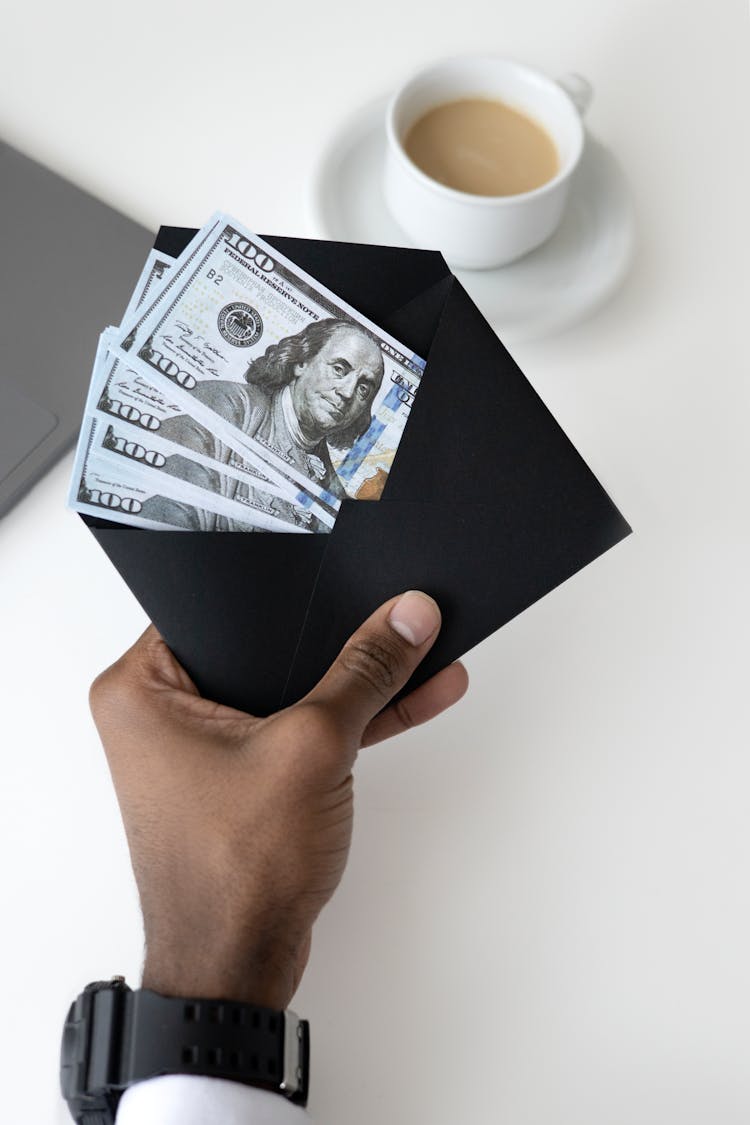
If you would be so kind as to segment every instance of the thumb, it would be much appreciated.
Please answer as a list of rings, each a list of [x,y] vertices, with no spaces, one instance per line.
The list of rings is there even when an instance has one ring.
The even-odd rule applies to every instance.
[[[358,740],[370,721],[406,683],[434,642],[441,624],[440,610],[434,600],[423,592],[409,591],[384,604],[352,635],[325,676],[307,697],[307,701],[322,704],[333,709]]]

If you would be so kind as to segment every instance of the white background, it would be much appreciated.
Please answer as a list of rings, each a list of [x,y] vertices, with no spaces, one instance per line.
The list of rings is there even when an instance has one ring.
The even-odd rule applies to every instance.
[[[136,0],[118,10],[92,0],[5,6],[0,54],[0,134],[147,225],[198,224],[221,205],[261,232],[305,235],[305,190],[319,150],[342,116],[441,55],[489,48],[556,73],[577,69],[597,88],[588,125],[617,155],[633,185],[639,246],[625,287],[597,316],[555,338],[514,348],[518,362],[632,524],[635,534],[479,647],[467,660],[474,684],[466,701],[431,726],[364,755],[357,768],[357,821],[351,861],[340,892],[317,925],[312,960],[295,1006],[313,1022],[313,1111],[320,1125],[507,1123],[511,1125],[745,1125],[750,1118],[750,859],[748,697],[748,392],[747,387],[748,13],[739,0],[517,0],[499,5],[477,0],[440,7],[399,0],[358,7],[350,2],[166,4]],[[86,981],[120,971],[137,981],[142,944],[137,902],[115,800],[87,707],[88,682],[142,630],[145,617],[94,541],[64,505],[70,457],[0,524],[1,850],[2,1121],[22,1125],[63,1120],[55,1089],[59,1027],[69,1001]]]

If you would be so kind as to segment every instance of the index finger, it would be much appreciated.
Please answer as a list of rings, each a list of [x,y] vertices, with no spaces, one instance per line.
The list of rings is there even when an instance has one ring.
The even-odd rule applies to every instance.
[[[404,698],[390,705],[372,719],[365,729],[361,744],[363,748],[385,740],[429,721],[461,699],[468,688],[468,673],[462,663],[456,662],[439,672]]]

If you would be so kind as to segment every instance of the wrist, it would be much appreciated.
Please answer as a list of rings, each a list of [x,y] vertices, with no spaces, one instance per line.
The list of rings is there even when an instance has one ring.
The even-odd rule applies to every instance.
[[[282,969],[270,963],[268,958],[243,956],[226,961],[220,957],[214,957],[209,953],[199,959],[147,955],[142,974],[142,987],[167,997],[193,996],[254,1004],[281,1011],[289,1006],[298,982],[292,968]]]

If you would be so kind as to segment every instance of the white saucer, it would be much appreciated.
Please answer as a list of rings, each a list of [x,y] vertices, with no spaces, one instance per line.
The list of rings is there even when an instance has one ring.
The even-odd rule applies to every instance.
[[[492,270],[458,270],[454,272],[486,318],[508,344],[540,338],[558,331],[589,313],[611,296],[628,270],[634,241],[634,216],[627,183],[616,159],[604,146],[588,135],[582,160],[576,172],[566,213],[560,227],[548,242],[515,263]],[[333,240],[404,246],[412,245],[387,210],[381,186],[385,147],[385,108],[388,100],[383,98],[362,108],[341,126],[323,153],[313,178],[309,202],[314,236]]]

